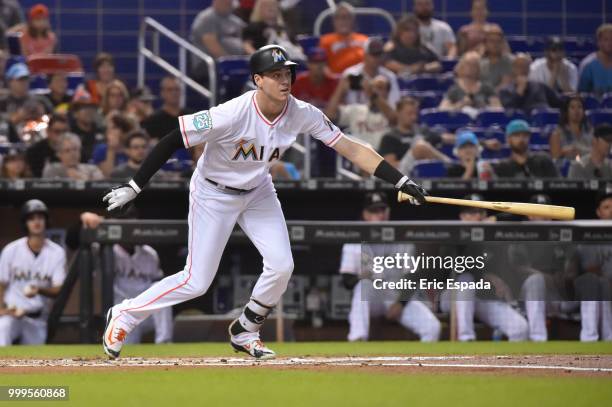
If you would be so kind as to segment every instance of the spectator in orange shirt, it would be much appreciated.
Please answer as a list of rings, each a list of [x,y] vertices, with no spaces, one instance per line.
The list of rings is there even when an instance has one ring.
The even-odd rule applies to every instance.
[[[100,104],[107,87],[115,78],[115,65],[113,56],[111,54],[104,52],[100,52],[96,57],[93,64],[95,72],[96,78],[88,80],[86,84],[86,89],[91,97],[91,102],[95,104]]]
[[[23,33],[20,39],[22,55],[27,56],[38,54],[46,54],[53,53],[57,43],[57,39],[54,33],[51,29],[49,19],[49,9],[43,4],[39,3],[30,8],[28,15],[28,19],[27,23],[16,27],[15,30]]]
[[[321,109],[325,108],[333,93],[338,83],[338,78],[329,73],[326,68],[327,58],[325,51],[317,47],[308,51],[308,71],[298,74],[295,82],[292,86],[292,94],[297,98],[312,104]]]
[[[340,2],[337,7],[333,18],[334,32],[321,36],[319,46],[326,51],[328,59],[328,66],[333,73],[341,73],[347,68],[363,61],[364,57],[364,45],[368,38],[366,35],[353,32],[354,28],[355,18],[353,6],[345,2]]]

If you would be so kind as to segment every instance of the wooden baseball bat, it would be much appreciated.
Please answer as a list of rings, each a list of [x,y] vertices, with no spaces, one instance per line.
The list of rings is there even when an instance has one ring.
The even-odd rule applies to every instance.
[[[502,202],[478,201],[440,197],[426,196],[425,198],[428,203],[438,203],[487,209],[519,215],[530,216],[536,216],[561,220],[573,220],[575,215],[575,209],[572,207],[528,203],[512,202]],[[411,196],[402,192],[398,192],[398,202],[409,200]]]

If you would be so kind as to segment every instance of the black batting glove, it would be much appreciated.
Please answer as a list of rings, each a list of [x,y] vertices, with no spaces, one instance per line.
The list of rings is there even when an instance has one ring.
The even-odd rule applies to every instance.
[[[426,202],[425,197],[429,195],[423,187],[419,185],[409,178],[406,177],[406,180],[400,185],[398,189],[403,192],[411,196],[410,202],[415,205],[419,205]]]

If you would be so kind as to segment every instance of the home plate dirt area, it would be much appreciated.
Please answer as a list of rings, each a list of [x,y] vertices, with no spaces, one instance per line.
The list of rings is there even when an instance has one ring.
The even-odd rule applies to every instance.
[[[0,373],[25,372],[35,368],[39,372],[43,371],[52,372],[81,369],[91,370],[121,368],[140,369],[173,368],[239,368],[304,369],[317,371],[335,369],[355,369],[374,370],[378,372],[401,373],[443,373],[447,374],[471,372],[476,373],[542,375],[578,375],[612,377],[612,355],[502,355],[492,356],[488,355],[470,356],[390,356],[328,357],[294,357],[260,361],[239,357],[229,357],[217,358],[213,357],[199,358],[190,357],[160,358],[127,357],[116,360],[108,360],[101,357],[93,358],[23,359],[0,359]]]

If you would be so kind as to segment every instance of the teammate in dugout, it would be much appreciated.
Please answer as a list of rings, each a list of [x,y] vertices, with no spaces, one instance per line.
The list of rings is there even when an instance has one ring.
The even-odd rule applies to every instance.
[[[340,271],[344,286],[348,289],[353,291],[349,316],[349,326],[348,341],[355,341],[368,340],[370,333],[370,318],[383,315],[390,320],[396,320],[405,328],[417,334],[422,342],[433,342],[439,339],[441,328],[439,321],[428,306],[415,295],[408,301],[397,301],[397,292],[391,290],[387,291],[383,290],[377,292],[372,289],[372,275],[361,266],[362,261],[361,244],[343,244]],[[384,194],[375,192],[366,195],[362,218],[367,222],[383,222],[389,220],[390,210]],[[409,253],[414,254],[414,244],[399,244],[397,245],[385,245],[385,249],[392,253]]]
[[[263,257],[263,270],[241,315],[229,325],[230,343],[234,349],[262,359],[274,357],[275,353],[260,341],[259,332],[266,318],[285,291],[294,267],[285,219],[268,170],[301,133],[310,134],[367,172],[394,185],[396,189],[413,196],[412,204],[424,203],[425,190],[393,167],[371,148],[346,136],[317,108],[291,96],[291,86],[295,79],[295,63],[289,60],[287,53],[281,46],[268,45],[255,52],[249,62],[253,81],[257,88],[209,110],[179,117],[179,127],[160,140],[131,181],[112,189],[103,199],[109,211],[122,207],[137,197],[148,181],[176,149],[206,143],[205,150],[198,163],[190,182],[188,256],[184,270],[162,280],[134,298],[126,300],[109,309],[103,340],[104,351],[112,358],[118,357],[127,335],[143,320],[155,310],[174,305],[204,294],[208,289],[216,273],[223,250],[234,227],[237,222]]]
[[[49,298],[56,297],[59,293],[65,277],[66,256],[63,248],[45,237],[49,218],[48,209],[42,201],[34,199],[26,202],[22,207],[21,216],[27,235],[6,245],[0,256],[0,346],[9,346],[20,337],[20,344],[42,344],[46,343]]]

